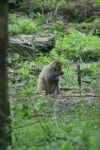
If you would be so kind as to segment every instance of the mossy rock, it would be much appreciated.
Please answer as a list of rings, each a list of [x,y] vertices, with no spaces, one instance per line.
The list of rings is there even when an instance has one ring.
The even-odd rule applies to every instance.
[[[25,45],[13,42],[9,42],[8,45],[7,53],[7,57],[14,58],[14,53],[18,53],[21,58],[26,59],[30,59],[34,60],[36,56],[36,52],[31,48]]]

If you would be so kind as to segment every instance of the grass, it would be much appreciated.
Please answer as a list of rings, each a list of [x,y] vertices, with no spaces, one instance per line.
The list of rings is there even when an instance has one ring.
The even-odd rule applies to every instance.
[[[52,107],[53,111],[52,110],[49,114],[45,107],[50,107],[50,103],[45,103],[47,104],[42,107],[44,107],[42,112],[43,114],[42,116],[38,116],[40,113],[37,112],[37,117],[30,118],[30,119],[26,118],[22,118],[16,115],[13,119],[12,127],[14,128],[19,126],[19,128],[13,130],[13,148],[16,150],[21,148],[22,149],[38,149],[36,150],[45,149],[67,149],[71,150],[80,149],[87,149],[91,150],[91,149],[95,150],[97,148],[97,144],[98,124],[98,114],[97,103],[95,103],[93,99],[90,98],[88,102],[84,102],[84,99],[82,98],[83,102],[82,100],[80,103],[73,104],[71,101],[72,107],[71,105],[68,109],[64,110],[61,111],[61,105],[58,106],[58,105],[55,101]],[[67,104],[66,107],[67,108]]]
[[[80,149],[96,150],[97,148],[98,121],[98,103],[96,98],[91,96],[90,98],[88,97],[73,98],[75,94],[78,94],[78,91],[73,91],[72,93],[66,92],[67,96],[57,97],[53,98],[48,96],[48,97],[43,96],[43,94],[37,95],[36,90],[36,77],[39,72],[35,71],[32,73],[30,72],[29,67],[31,62],[24,62],[19,68],[17,63],[15,67],[19,71],[18,79],[23,74],[23,81],[18,83],[16,79],[16,84],[9,83],[10,95],[11,93],[10,100],[11,106],[12,122],[12,126],[13,130],[12,134],[13,138],[13,142],[12,147],[9,147],[8,150],[13,150],[27,149],[32,150],[36,149],[38,150],[43,149],[49,150],[53,149],[62,150],[67,149],[71,150]],[[65,77],[68,78],[66,82],[69,86],[76,86],[77,82],[77,78],[74,78],[75,76],[77,77],[76,73],[73,70],[72,65],[69,64],[69,67],[66,73],[66,67],[63,66],[64,71],[65,69],[66,76],[62,76],[61,84],[64,85],[65,81]],[[23,109],[23,104],[28,105],[28,109]],[[73,81],[70,77],[73,73]],[[23,116],[28,113],[28,116],[24,117]],[[82,94],[87,94],[86,92],[82,92]],[[38,60],[37,63],[38,65]],[[89,93],[92,94],[94,93]]]
[[[99,52],[100,41],[99,37],[95,36],[88,36],[75,30],[71,31],[69,29],[69,34],[62,37],[60,36],[62,32],[62,27],[58,25],[54,24],[50,30],[55,34],[56,44],[54,49],[48,54],[40,54],[34,61],[22,61],[19,56],[19,54],[15,55],[16,59],[14,60],[7,59],[9,68],[8,66],[9,77],[14,76],[14,83],[10,77],[9,79],[9,88],[11,109],[12,127],[13,129],[12,134],[13,142],[11,148],[9,145],[8,150],[57,150],[97,150],[98,130],[98,102],[97,97],[93,97],[94,91],[86,92],[82,90],[81,97],[73,97],[80,94],[79,90],[69,91],[62,92],[62,96],[52,97],[46,97],[38,91],[36,89],[36,84],[39,73],[39,66],[44,66],[50,63],[52,60],[57,59],[61,61],[63,65],[64,74],[61,79],[61,87],[78,87],[77,78],[76,66],[76,62],[79,58],[81,63],[81,68],[89,68],[89,72],[83,72],[82,77],[82,86],[89,87],[98,88],[97,81],[92,78],[98,77],[99,61],[94,61],[89,57],[85,57],[86,61],[83,60],[81,54],[85,51],[87,52],[90,47],[97,52]],[[34,21],[25,17],[20,17],[15,14],[9,15],[9,34],[13,35],[17,33],[36,33],[41,30],[41,24],[44,23],[39,21],[42,17],[38,12],[38,18]],[[31,63],[35,63],[36,70],[34,71],[30,70]],[[90,79],[91,83],[84,82],[84,80]],[[88,94],[92,95],[89,98],[84,96]],[[27,108],[23,108],[23,105],[28,106]],[[59,22],[62,24],[63,26],[63,22]],[[66,94],[66,96],[63,95]]]

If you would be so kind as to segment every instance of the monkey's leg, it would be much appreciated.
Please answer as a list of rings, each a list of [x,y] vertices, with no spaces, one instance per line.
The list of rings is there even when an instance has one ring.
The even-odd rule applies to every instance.
[[[56,81],[57,81],[56,86],[56,93],[57,95],[60,94],[60,77],[58,77]]]

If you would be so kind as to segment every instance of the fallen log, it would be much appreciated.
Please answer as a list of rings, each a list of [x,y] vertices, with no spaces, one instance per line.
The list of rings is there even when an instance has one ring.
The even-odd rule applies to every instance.
[[[78,90],[80,88],[76,87],[60,87],[60,90],[67,90],[65,91],[74,90]],[[82,88],[82,90],[86,91],[90,91],[92,89],[90,88]]]

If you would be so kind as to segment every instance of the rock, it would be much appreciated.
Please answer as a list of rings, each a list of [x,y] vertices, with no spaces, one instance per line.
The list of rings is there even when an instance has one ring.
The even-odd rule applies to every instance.
[[[10,0],[8,2],[8,6],[10,11],[16,8],[16,1]]]
[[[22,58],[24,57],[35,58],[37,53],[38,53],[41,51],[44,52],[48,52],[53,48],[55,43],[55,39],[53,35],[45,37],[34,37],[34,35],[19,34],[14,36],[9,36],[9,39],[7,51],[7,57],[10,58],[14,58],[14,53],[18,53]],[[36,52],[35,50],[38,49],[38,51]],[[34,47],[34,50],[33,49],[32,47]]]
[[[24,57],[25,58],[29,57],[30,58],[35,58],[36,57],[36,53],[33,49],[28,46],[15,42],[8,42],[7,56],[9,58],[14,58],[14,53],[18,53],[22,58]]]
[[[97,52],[93,46],[88,47],[84,48],[81,52],[81,58],[84,62],[91,61],[98,61],[100,58],[100,52],[99,51]]]
[[[10,46],[7,50],[7,58],[16,58],[14,56],[14,52],[12,48]]]
[[[43,68],[43,66],[39,65],[38,67],[35,63],[31,63],[29,67],[29,70],[32,71],[39,71],[40,72]]]
[[[55,43],[55,38],[53,37],[37,37],[33,39],[35,49],[39,49],[37,50],[44,52],[48,52],[54,47]]]
[[[19,34],[14,36],[9,36],[9,40],[10,42],[14,42],[25,45],[30,46],[31,46],[31,42],[34,37],[33,35]]]
[[[30,71],[33,71],[37,70],[35,63],[31,63],[29,67],[30,69]]]

